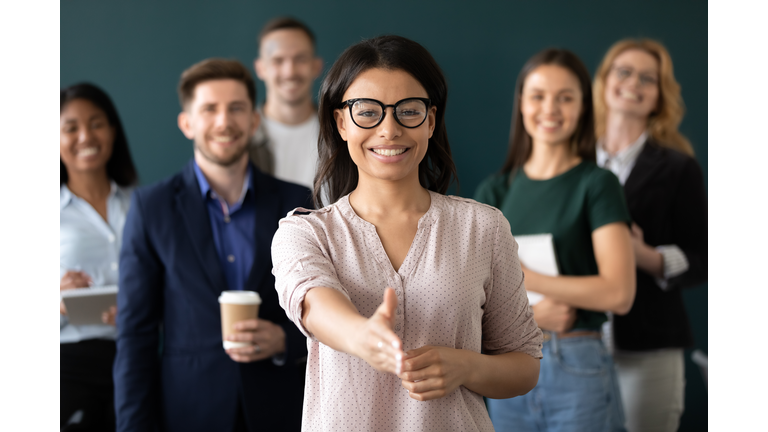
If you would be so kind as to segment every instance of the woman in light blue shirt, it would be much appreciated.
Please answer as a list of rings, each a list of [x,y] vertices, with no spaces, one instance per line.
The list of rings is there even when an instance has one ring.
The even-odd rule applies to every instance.
[[[116,110],[109,97],[98,87],[83,82],[60,91],[60,291],[91,286],[117,285],[118,280],[118,259],[123,227],[129,204],[131,188],[136,183],[137,177],[123,129]],[[60,305],[60,417],[62,430],[67,430],[68,425],[78,423],[78,430],[110,431],[115,429],[112,375],[111,370],[114,357],[116,331],[114,324],[115,308],[104,313],[102,325],[73,325],[68,322],[63,301]]]

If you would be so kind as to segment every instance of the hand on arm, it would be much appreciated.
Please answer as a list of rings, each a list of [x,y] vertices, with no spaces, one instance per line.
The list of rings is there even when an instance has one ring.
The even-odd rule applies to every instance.
[[[397,298],[392,288],[386,288],[383,302],[368,320],[360,314],[350,300],[337,290],[325,287],[317,287],[308,291],[303,302],[302,322],[305,328],[324,344],[336,350],[350,354],[363,359],[375,369],[384,372],[399,373],[402,367],[402,342],[392,329],[394,324],[394,312],[397,306]]]
[[[235,361],[245,363],[266,359],[278,354],[285,352],[285,333],[282,327],[270,321],[261,319],[253,319],[236,322],[233,327],[239,332],[226,337],[228,341],[249,342],[254,344],[248,347],[232,348],[226,350],[227,354]]]
[[[628,227],[620,221],[602,226],[592,232],[593,247],[598,268],[598,276],[546,276],[524,268],[526,288],[540,293],[557,301],[562,302],[577,308],[598,311],[610,311],[620,315],[628,313],[634,301],[636,287],[635,272],[635,262],[631,239]]]
[[[636,223],[632,223],[631,232],[630,231],[637,267],[656,278],[664,278],[664,264],[662,254],[652,247],[645,243],[642,229]]]
[[[70,290],[71,289],[87,287],[92,284],[92,280],[89,275],[82,271],[74,271],[70,270],[63,275],[60,281],[60,291]],[[60,314],[63,315],[67,314],[66,308],[63,301],[60,301]]]
[[[481,395],[492,398],[509,398],[527,393],[537,384],[539,372],[539,360],[520,352],[512,352],[499,355],[486,355],[466,350],[435,346],[425,346],[406,353],[403,363],[403,372],[397,375],[402,379],[402,386],[408,390],[411,398],[421,401],[443,398],[448,395],[461,385]]]

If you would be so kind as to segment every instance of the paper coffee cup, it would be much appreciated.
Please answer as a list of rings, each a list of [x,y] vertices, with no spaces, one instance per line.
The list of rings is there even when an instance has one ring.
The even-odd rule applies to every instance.
[[[244,320],[257,318],[261,299],[258,293],[251,291],[223,291],[218,299],[221,311],[223,345],[224,349],[251,346],[251,342],[239,342],[226,340],[227,336],[236,332],[233,327],[235,323]]]

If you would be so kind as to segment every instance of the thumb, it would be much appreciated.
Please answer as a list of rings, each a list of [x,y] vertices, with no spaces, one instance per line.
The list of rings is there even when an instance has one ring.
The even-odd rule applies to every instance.
[[[396,295],[394,289],[387,287],[384,294],[383,303],[379,307],[376,312],[382,315],[390,321],[394,320],[393,319],[395,310],[397,306],[398,300]]]

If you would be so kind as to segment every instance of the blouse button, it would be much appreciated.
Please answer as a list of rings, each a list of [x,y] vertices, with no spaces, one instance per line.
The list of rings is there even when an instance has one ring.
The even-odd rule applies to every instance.
[[[396,295],[398,295],[398,297],[401,293],[401,291],[400,290],[396,290]]]
[[[116,239],[114,235],[109,235],[108,240],[110,243],[114,243]]]
[[[399,316],[401,313],[401,309],[399,308],[398,307],[396,311]]]
[[[118,263],[114,262],[111,265],[111,269],[113,270],[117,270],[118,268]]]
[[[399,325],[398,323],[395,328],[396,331],[400,331],[401,327],[400,323]]]

